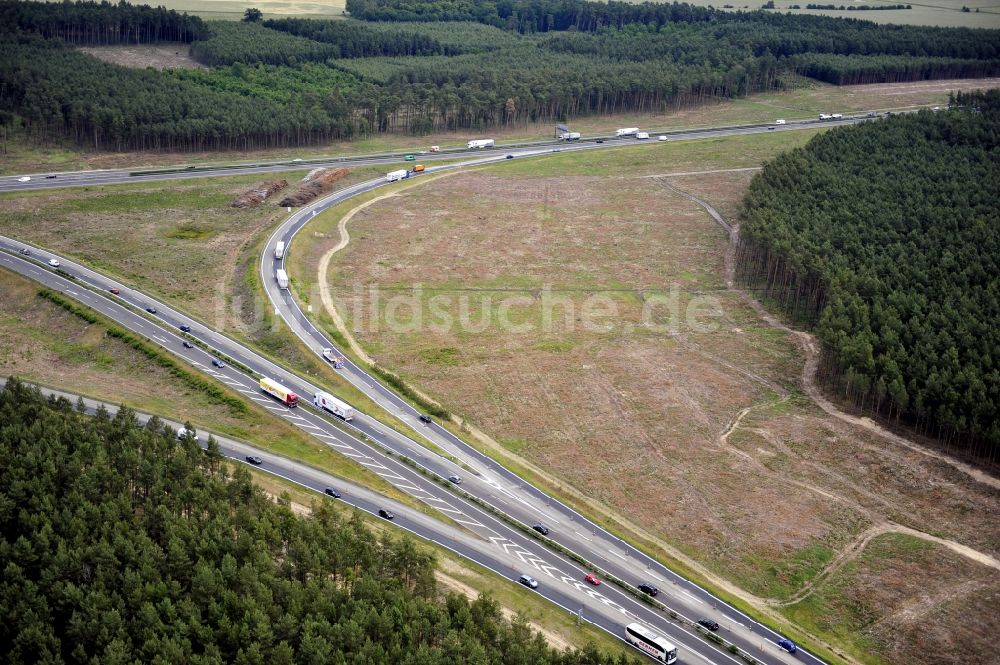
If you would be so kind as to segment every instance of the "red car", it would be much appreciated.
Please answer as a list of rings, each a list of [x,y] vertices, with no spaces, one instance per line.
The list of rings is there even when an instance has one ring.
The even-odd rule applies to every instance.
[[[111,288],[109,290],[111,294],[118,295],[120,294],[120,290],[117,288]]]
[[[584,579],[589,583],[595,586],[600,585],[601,581],[592,574],[588,573]]]

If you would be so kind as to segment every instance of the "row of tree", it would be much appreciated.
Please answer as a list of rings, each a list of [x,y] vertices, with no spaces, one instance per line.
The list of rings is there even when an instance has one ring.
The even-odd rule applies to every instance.
[[[153,70],[136,70],[105,63],[53,41],[27,36],[5,39],[0,35],[0,108],[10,112],[1,119],[9,121],[19,118],[27,134],[37,140],[54,140],[64,137],[97,150],[242,150],[321,143],[352,136],[355,125],[349,108],[336,109],[332,99],[314,100],[312,104],[285,103],[218,90]]]
[[[620,27],[633,23],[661,26],[670,23],[706,22],[715,19],[719,12],[709,7],[702,7],[684,3],[631,3],[615,1],[599,2],[588,0],[347,0],[346,9],[352,17],[374,21],[474,21],[525,33],[569,30],[594,31],[609,27]]]
[[[14,31],[32,33],[48,38],[58,38],[74,44],[98,45],[128,43],[136,44],[160,41],[172,41],[189,42],[206,36],[205,25],[200,18],[160,7],[155,8],[145,5],[132,5],[124,1],[114,4],[103,0],[99,3],[91,0],[52,2],[25,2],[18,0],[0,0],[0,31]]]
[[[156,418],[140,427],[129,409],[86,417],[65,399],[49,400],[14,379],[0,390],[0,551],[3,579],[0,590],[0,659],[5,663],[175,663],[179,664],[406,663],[425,665],[464,663],[596,665],[636,661],[603,656],[591,646],[582,651],[556,652],[520,618],[506,621],[497,603],[486,595],[473,602],[455,594],[442,599],[435,586],[435,559],[409,539],[374,534],[359,512],[343,518],[323,500],[310,518],[299,517],[285,504],[270,501],[242,468],[231,474],[212,440],[205,453],[192,438],[180,441]]]
[[[918,431],[967,449],[975,456],[995,461],[1000,457],[1000,187],[1000,163],[995,156],[1000,147],[1000,90],[957,96],[955,110],[900,117],[827,132],[813,139],[807,146],[775,158],[750,185],[738,259],[738,273],[745,284],[768,291],[791,316],[813,324],[825,350],[820,377],[862,409],[911,423]]]
[[[949,58],[892,56],[849,56],[829,54],[810,53],[795,56],[790,59],[792,69],[805,76],[837,85],[852,85],[882,82],[899,82],[954,78],[977,78],[994,76],[1000,73],[1000,61],[991,61]]]
[[[60,12],[98,19],[111,7],[125,15],[149,8],[89,3],[64,5],[16,2],[19,19],[0,31],[0,123],[20,122],[36,140],[67,138],[96,149],[158,150],[252,149],[313,144],[385,131],[424,133],[437,129],[487,129],[492,126],[535,121],[557,121],[584,114],[655,111],[778,88],[789,71],[840,83],[913,80],[944,76],[979,76],[1000,73],[996,32],[884,26],[822,17],[804,20],[758,12],[747,14],[712,13],[712,20],[683,20],[687,5],[656,5],[678,20],[633,22],[621,28],[522,35],[480,23],[379,23],[295,19],[260,22],[207,22],[204,37],[191,43],[192,55],[214,68],[206,71],[140,72],[102,63],[42,39],[40,35],[63,35]],[[560,0],[561,6],[590,7],[576,0]],[[137,39],[153,39],[157,31],[139,31]]]

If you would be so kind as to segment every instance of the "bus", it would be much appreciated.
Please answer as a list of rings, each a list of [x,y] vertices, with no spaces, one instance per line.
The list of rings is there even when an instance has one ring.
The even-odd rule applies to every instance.
[[[677,647],[640,623],[632,623],[625,627],[625,638],[628,643],[659,661],[669,665],[677,661]]]

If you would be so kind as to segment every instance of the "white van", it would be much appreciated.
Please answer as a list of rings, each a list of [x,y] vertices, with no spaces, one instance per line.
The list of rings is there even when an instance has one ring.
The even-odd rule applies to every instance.
[[[278,260],[282,259],[284,254],[285,249],[285,245],[284,241],[279,241],[276,246],[274,252],[274,259]]]

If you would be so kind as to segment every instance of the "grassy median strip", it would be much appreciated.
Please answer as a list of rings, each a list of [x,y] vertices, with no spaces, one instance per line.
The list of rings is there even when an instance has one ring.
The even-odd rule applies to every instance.
[[[88,309],[79,306],[50,289],[39,290],[38,296],[59,306],[89,323],[100,325],[105,328],[109,336],[116,338],[145,355],[149,359],[166,369],[189,387],[205,394],[210,400],[226,406],[236,413],[242,414],[247,412],[247,406],[242,400],[226,394],[218,385],[187,370],[162,351],[147,343],[132,333],[103,319]]]

